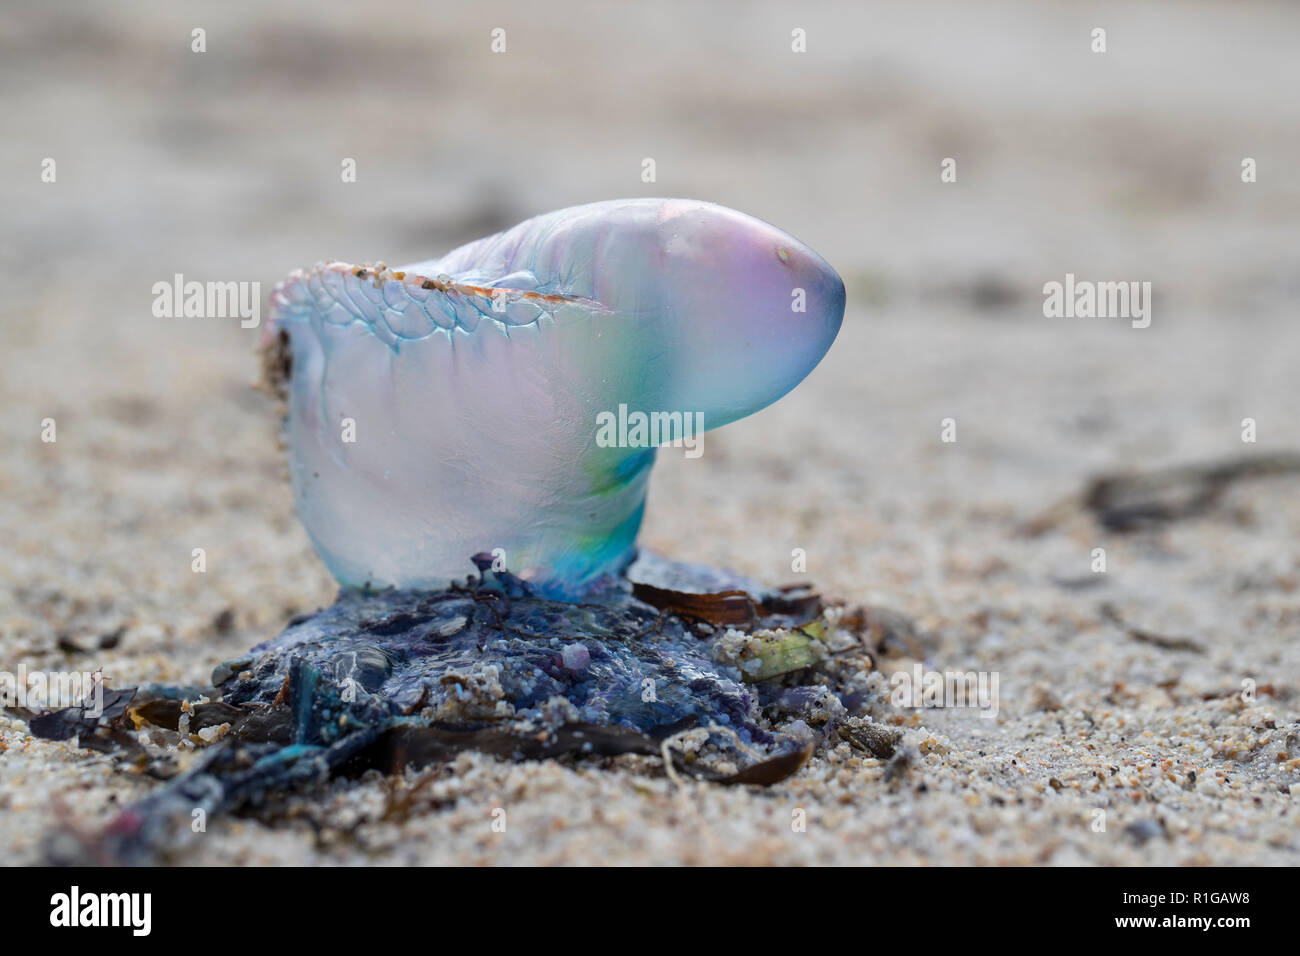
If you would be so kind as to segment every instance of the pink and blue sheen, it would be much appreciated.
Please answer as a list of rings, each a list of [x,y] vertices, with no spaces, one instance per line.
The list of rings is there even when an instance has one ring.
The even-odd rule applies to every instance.
[[[509,569],[547,596],[575,600],[618,575],[633,558],[655,452],[648,447],[608,447],[596,440],[598,416],[620,409],[681,414],[712,429],[752,414],[782,397],[808,375],[829,349],[841,325],[846,297],[842,280],[824,260],[799,240],[753,217],[708,202],[627,198],[549,212],[428,261],[393,270],[333,263],[293,274],[273,292],[270,338],[286,334],[291,358],[286,426],[291,478],[299,515],[324,563],[344,586],[439,589],[471,572],[470,556],[495,551]]]

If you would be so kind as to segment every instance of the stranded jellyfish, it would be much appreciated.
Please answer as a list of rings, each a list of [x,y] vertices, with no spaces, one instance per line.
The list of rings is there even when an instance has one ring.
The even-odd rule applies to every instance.
[[[628,199],[589,204],[545,214],[431,260],[399,268],[333,262],[295,273],[274,289],[265,345],[271,375],[287,400],[287,443],[296,508],[320,556],[343,585],[433,589],[465,576],[471,556],[488,552],[545,596],[576,599],[632,561],[657,443],[697,444],[700,432],[738,420],[776,401],[809,374],[829,348],[841,324],[846,294],[838,274],[805,244],[765,222],[712,203],[672,199]]]

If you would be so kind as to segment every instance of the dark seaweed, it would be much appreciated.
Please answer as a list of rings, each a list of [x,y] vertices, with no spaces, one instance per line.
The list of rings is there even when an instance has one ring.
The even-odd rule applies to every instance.
[[[56,861],[147,863],[170,857],[184,845],[195,819],[231,812],[253,813],[289,793],[341,776],[446,763],[469,749],[516,761],[553,758],[600,759],[626,754],[668,755],[675,773],[725,784],[771,785],[797,771],[813,752],[812,740],[783,738],[772,727],[785,702],[796,713],[809,695],[744,682],[739,672],[712,659],[711,625],[744,621],[749,626],[792,626],[821,610],[820,599],[804,587],[766,593],[751,582],[711,569],[644,559],[630,571],[640,579],[617,581],[588,603],[566,603],[535,597],[521,579],[480,566],[481,575],[444,591],[344,591],[332,607],[294,618],[282,634],[214,670],[210,700],[183,705],[184,692],[156,689],[128,710],[133,692],[116,692],[111,715],[92,722],[68,711],[32,718],[33,734],[99,740],[140,748],[126,729],[132,722],[191,732],[229,723],[229,734],[205,750],[198,765],[127,810],[93,841],[53,843],[49,856]],[[678,757],[663,741],[693,727],[709,728],[710,745],[729,751],[742,770],[724,775]],[[819,683],[812,695],[827,712],[849,713],[830,690]]]

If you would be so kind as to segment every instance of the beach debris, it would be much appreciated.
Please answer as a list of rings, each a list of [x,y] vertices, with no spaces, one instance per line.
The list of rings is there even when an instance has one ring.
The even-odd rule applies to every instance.
[[[634,597],[661,610],[686,618],[698,619],[716,626],[752,626],[759,620],[758,607],[747,591],[737,590],[699,594],[656,587],[648,584],[636,583],[633,590]]]
[[[1143,628],[1136,627],[1126,622],[1119,610],[1111,603],[1103,603],[1100,610],[1103,617],[1124,631],[1131,639],[1167,650],[1186,651],[1197,653],[1205,653],[1205,646],[1187,637],[1163,635]]]
[[[1091,478],[1080,493],[1064,499],[1026,523],[1020,531],[1030,538],[1045,533],[1080,511],[1091,513],[1102,526],[1112,531],[1125,532],[1156,526],[1205,513],[1216,504],[1227,487],[1237,481],[1300,473],[1300,453],[1287,452],[1235,458],[1217,462],[1176,466],[1152,470],[1105,474]]]
[[[912,769],[921,764],[922,760],[919,749],[912,745],[904,745],[895,751],[886,764],[884,771],[883,778],[886,783],[896,783],[905,777]]]
[[[860,606],[843,613],[840,619],[840,626],[858,634],[866,647],[875,656],[904,656],[920,660],[926,656],[927,646],[933,643],[933,636],[925,633],[912,617],[894,609],[881,606]]]
[[[128,705],[135,695],[135,688],[114,689],[102,688],[102,700],[95,701],[89,700],[77,705],[27,716],[29,730],[33,736],[50,740],[65,740],[79,738],[83,745],[95,749],[104,749],[96,744],[121,741],[120,735],[131,727],[124,718]]]
[[[858,636],[842,627],[839,608],[825,608],[811,621],[770,609],[810,606],[801,590],[792,601],[759,589],[743,592],[759,618],[753,630],[717,626],[702,634],[697,616],[680,616],[637,599],[631,580],[605,593],[601,601],[578,604],[536,596],[522,580],[487,563],[480,574],[443,591],[345,590],[333,606],[294,619],[279,636],[214,669],[211,687],[122,691],[113,700],[107,751],[139,758],[166,742],[197,751],[181,773],[123,813],[82,854],[87,859],[150,863],[178,852],[193,814],[266,814],[288,795],[310,791],[332,777],[444,765],[470,750],[512,761],[547,759],[604,760],[625,755],[658,756],[669,779],[725,785],[773,786],[798,771],[818,747],[843,741],[840,726],[864,714],[871,659]],[[634,568],[663,592],[665,582],[737,585],[745,579],[710,568],[696,576],[693,567],[645,555]],[[849,722],[849,739],[879,754],[893,744],[891,732]],[[84,736],[90,727],[78,713],[31,718],[50,732]],[[52,856],[64,861],[70,852],[66,839]],[[676,592],[670,600],[679,606],[690,592]],[[696,596],[744,589],[728,586]]]
[[[814,634],[820,631],[815,624],[802,629],[781,629],[756,631],[749,635],[737,656],[743,677],[746,682],[758,682],[810,667],[825,656],[826,648]]]
[[[875,758],[887,760],[894,756],[898,745],[902,738],[901,731],[865,717],[852,717],[842,722],[837,729],[838,736],[855,749],[871,754]]]
[[[1125,834],[1140,846],[1155,838],[1168,836],[1163,820],[1149,819],[1143,819],[1128,824],[1124,829]]]

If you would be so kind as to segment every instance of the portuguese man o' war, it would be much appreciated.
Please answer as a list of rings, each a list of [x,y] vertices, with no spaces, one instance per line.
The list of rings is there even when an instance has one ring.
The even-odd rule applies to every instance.
[[[590,204],[545,214],[431,260],[396,269],[332,262],[294,273],[274,290],[264,346],[273,378],[288,400],[286,435],[296,508],[318,553],[342,585],[434,589],[466,576],[471,556],[488,553],[545,596],[574,599],[622,572],[633,559],[655,452],[644,429],[626,429],[625,420],[664,424],[656,441],[690,442],[697,424],[709,430],[752,414],[780,398],[807,376],[831,346],[842,321],[846,293],[837,272],[807,246],[765,222],[715,204],[675,199],[626,199]]]
[[[643,199],[606,202],[553,212],[406,269],[334,262],[293,274],[275,289],[263,354],[271,385],[287,399],[286,437],[296,506],[315,548],[344,588],[332,607],[294,617],[280,635],[215,668],[208,687],[147,686],[116,691],[112,709],[91,718],[82,706],[40,715],[35,734],[140,748],[120,722],[152,725],[199,742],[206,726],[228,730],[189,768],[124,811],[101,833],[66,855],[53,844],[51,862],[155,862],[175,852],[197,809],[209,815],[249,809],[332,776],[446,763],[469,749],[512,760],[632,754],[660,756],[668,778],[768,786],[799,771],[820,741],[846,742],[886,759],[898,735],[870,720],[871,662],[861,611],[846,629],[844,613],[804,586],[771,589],[724,570],[637,554],[635,545],[657,443],[691,438],[762,409],[796,386],[820,361],[839,331],[845,303],[844,284],[826,262],[798,241],[762,221],[719,206],[696,201]],[[668,424],[635,434],[644,419]]]

